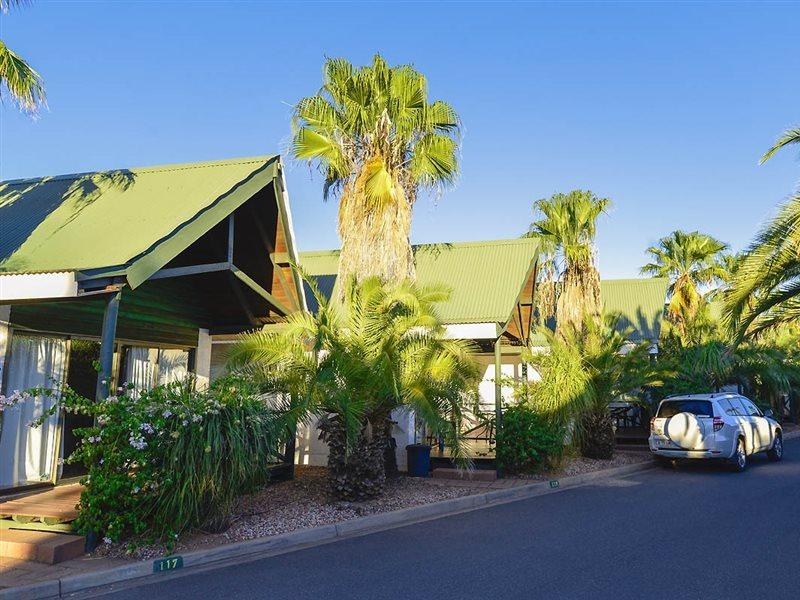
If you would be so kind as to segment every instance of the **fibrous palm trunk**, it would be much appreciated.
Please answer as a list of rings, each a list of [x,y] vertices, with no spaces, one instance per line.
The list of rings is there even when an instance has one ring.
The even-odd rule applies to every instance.
[[[612,458],[615,447],[615,433],[612,419],[608,411],[594,411],[587,414],[582,417],[581,430],[582,428],[580,445],[582,455],[589,458],[602,459],[608,459]]]
[[[567,331],[573,328],[580,330],[585,317],[597,319],[601,314],[600,281],[599,273],[590,260],[583,263],[569,263],[563,275],[561,289],[557,302],[556,317],[557,321],[556,326],[557,333]]]
[[[374,418],[363,426],[355,443],[348,449],[346,432],[344,427],[335,415],[319,421],[320,439],[327,443],[329,451],[328,460],[328,479],[331,492],[338,500],[361,501],[376,497],[382,493],[386,478],[384,464],[384,454],[387,443],[385,417]]]

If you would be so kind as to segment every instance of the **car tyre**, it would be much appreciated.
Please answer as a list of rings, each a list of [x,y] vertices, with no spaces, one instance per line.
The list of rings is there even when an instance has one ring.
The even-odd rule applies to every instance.
[[[735,472],[742,472],[746,470],[747,464],[747,456],[743,438],[739,438],[737,444],[735,452],[731,459],[731,466]]]
[[[776,437],[772,447],[767,451],[767,455],[769,460],[775,462],[782,461],[784,447],[783,449],[782,435],[778,434]]]

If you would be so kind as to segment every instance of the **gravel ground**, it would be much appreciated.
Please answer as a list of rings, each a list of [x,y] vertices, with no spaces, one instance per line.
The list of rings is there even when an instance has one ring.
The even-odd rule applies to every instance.
[[[386,492],[379,498],[364,502],[345,502],[332,500],[328,493],[325,468],[297,466],[295,479],[276,483],[255,494],[242,497],[235,508],[231,527],[223,533],[214,534],[197,532],[183,536],[173,552],[179,553],[241,541],[342,522],[367,515],[390,511],[488,491],[485,484],[474,485],[467,481],[460,485],[452,481],[434,481],[416,478],[402,477],[387,481]],[[600,460],[577,457],[566,458],[561,468],[550,472],[516,475],[515,478],[535,481],[575,475],[652,460],[648,452],[616,452],[611,460]],[[126,543],[100,546],[93,555],[117,558],[150,559],[166,555],[166,549],[161,545],[142,545],[129,553]]]
[[[611,459],[593,459],[582,457],[571,457],[565,458],[564,463],[560,468],[552,471],[539,473],[513,475],[513,477],[530,480],[547,480],[559,477],[573,476],[631,464],[635,464],[652,460],[650,453],[642,451],[617,451]]]
[[[422,479],[403,477],[388,481],[385,492],[380,498],[360,503],[335,501],[329,497],[325,475],[326,469],[319,467],[297,467],[295,479],[276,483],[255,494],[241,498],[234,512],[233,523],[227,531],[219,534],[194,533],[182,537],[174,552],[178,553],[245,540],[280,534],[302,529],[337,523],[367,515],[401,509],[481,492],[487,490],[471,487],[443,487]],[[101,546],[94,554],[100,556],[150,559],[165,555],[165,548],[160,545],[143,545],[128,553],[126,543]]]

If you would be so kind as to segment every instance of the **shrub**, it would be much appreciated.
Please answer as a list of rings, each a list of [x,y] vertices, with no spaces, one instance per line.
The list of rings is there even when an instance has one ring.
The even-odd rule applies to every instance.
[[[95,426],[75,431],[82,442],[67,460],[84,464],[89,472],[82,482],[85,486],[79,505],[78,529],[83,533],[92,531],[109,542],[142,535],[148,541],[172,542],[181,532],[198,527],[217,530],[226,525],[233,500],[240,494],[253,491],[268,480],[268,464],[275,461],[280,438],[284,429],[282,419],[242,380],[224,379],[207,391],[196,391],[192,381],[173,383],[140,393],[121,388],[118,395],[99,401],[83,398],[68,387],[63,389],[60,404],[65,410],[95,417]]]
[[[520,404],[506,408],[503,417],[503,424],[497,439],[497,460],[510,473],[525,473],[552,466],[554,461],[563,454],[565,433],[564,427],[547,418],[526,404]]]

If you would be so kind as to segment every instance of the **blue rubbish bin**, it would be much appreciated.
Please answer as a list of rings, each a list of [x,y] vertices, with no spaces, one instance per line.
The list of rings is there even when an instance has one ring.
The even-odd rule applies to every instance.
[[[431,446],[424,444],[412,444],[406,446],[407,454],[407,467],[408,475],[414,477],[428,477],[430,470],[430,458]]]

